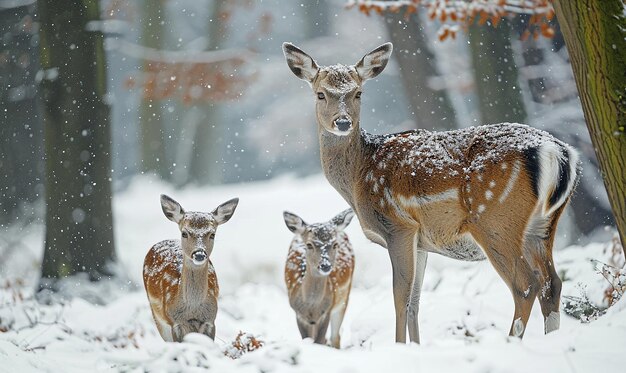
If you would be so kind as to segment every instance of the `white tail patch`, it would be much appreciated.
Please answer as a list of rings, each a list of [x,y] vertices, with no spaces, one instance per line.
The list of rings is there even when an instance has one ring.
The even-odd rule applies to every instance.
[[[502,203],[504,202],[512,190],[519,176],[519,175],[521,168],[521,164],[519,160],[516,160],[513,165],[510,177],[502,193],[499,198],[499,202]]]
[[[542,144],[537,153],[539,167],[538,198],[544,207],[544,215],[549,215],[551,211],[545,211],[549,199],[557,185],[560,175],[560,165],[563,161],[563,154],[559,145],[553,142],[547,142]]]
[[[577,175],[577,171],[579,159],[579,155],[577,151],[573,148],[566,144],[562,144],[567,150],[568,156],[566,167],[569,167],[569,178],[567,186],[565,191],[549,210],[545,213],[548,217],[550,215],[563,204],[571,194],[574,187],[578,179]],[[560,174],[559,176],[558,173],[555,182],[558,183]],[[560,160],[563,161],[563,156],[562,154]],[[560,166],[557,164],[557,170]],[[552,189],[556,188],[555,184]]]
[[[553,142],[546,142],[539,148],[538,157],[540,172],[538,186],[538,198],[543,205],[543,212],[545,216],[549,216],[564,203],[571,194],[577,180],[577,171],[579,156],[576,150],[566,144],[560,145]],[[565,167],[569,167],[569,179],[566,189],[552,206],[548,209],[548,202],[552,194],[557,187],[561,176],[560,169],[562,163],[567,162]],[[562,149],[563,146],[567,149],[568,157],[566,160]]]

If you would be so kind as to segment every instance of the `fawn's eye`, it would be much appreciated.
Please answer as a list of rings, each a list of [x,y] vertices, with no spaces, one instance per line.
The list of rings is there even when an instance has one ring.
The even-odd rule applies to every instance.
[[[313,250],[313,245],[309,243],[306,244],[307,249],[312,250]]]
[[[356,93],[355,97],[358,99],[362,98],[361,97],[362,92],[360,91]]]
[[[214,239],[215,237],[215,233],[211,233],[209,236],[210,239]]]
[[[182,233],[182,237],[184,238],[188,238],[188,233],[184,231]]]
[[[319,100],[324,100],[325,98],[325,97],[324,93],[320,92],[319,93],[318,91],[317,96]]]

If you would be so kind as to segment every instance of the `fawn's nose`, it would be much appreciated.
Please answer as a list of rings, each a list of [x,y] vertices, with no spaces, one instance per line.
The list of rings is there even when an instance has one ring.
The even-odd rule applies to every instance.
[[[207,259],[207,254],[205,250],[195,250],[191,255],[191,257],[194,263],[195,264],[199,265],[204,263]]]
[[[330,273],[331,269],[331,265],[328,263],[323,263],[319,265],[319,270],[322,275],[327,275]]]
[[[338,130],[344,132],[349,130],[351,126],[352,123],[351,120],[350,120],[346,118],[338,118],[334,123]]]

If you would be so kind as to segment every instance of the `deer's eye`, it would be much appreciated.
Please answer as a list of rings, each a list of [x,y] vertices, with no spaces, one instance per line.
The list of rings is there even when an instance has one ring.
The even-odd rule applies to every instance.
[[[324,93],[320,92],[319,93],[318,91],[317,96],[319,100],[324,100],[325,98],[325,97]]]
[[[313,250],[313,245],[309,243],[306,244],[307,249],[312,250]]]
[[[188,233],[184,231],[182,233],[182,237],[184,238],[188,238]]]
[[[215,233],[211,233],[209,236],[210,239],[214,239],[215,237]]]
[[[355,97],[358,99],[362,98],[361,97],[362,92],[360,91],[356,93]]]

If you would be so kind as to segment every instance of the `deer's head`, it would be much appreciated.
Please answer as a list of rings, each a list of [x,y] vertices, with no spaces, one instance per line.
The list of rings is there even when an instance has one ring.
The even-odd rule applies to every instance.
[[[339,235],[349,224],[354,215],[351,208],[340,213],[328,222],[323,223],[307,224],[298,216],[292,213],[286,211],[283,213],[285,222],[289,230],[299,236],[306,247],[305,252],[307,266],[311,266],[312,273],[323,276],[327,276],[333,269],[336,255],[339,243]]]
[[[198,266],[205,264],[213,248],[215,235],[218,225],[225,223],[231,218],[238,204],[238,198],[232,199],[220,205],[210,213],[202,212],[186,212],[180,204],[171,198],[165,195],[161,195],[161,204],[163,212],[168,219],[178,224],[181,234],[181,244],[184,260]]]
[[[289,67],[296,76],[310,84],[315,95],[316,105],[316,115],[318,123],[327,131],[339,136],[347,135],[359,126],[360,116],[360,108],[362,87],[366,80],[374,78],[381,73],[387,64],[392,51],[392,43],[385,43],[364,56],[359,62],[354,65],[348,66],[339,64],[331,66],[325,66],[319,67],[312,57],[291,43],[283,43],[283,51]]]

